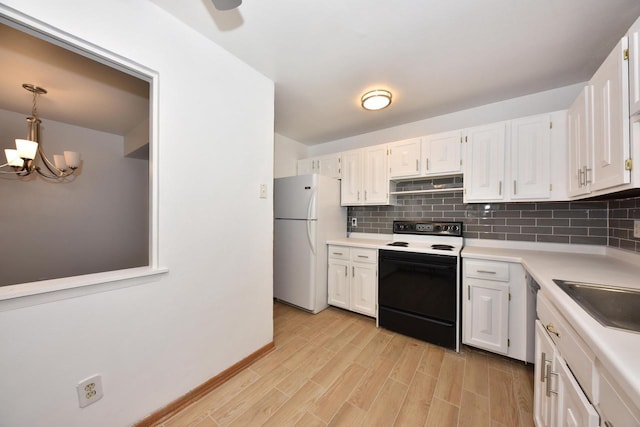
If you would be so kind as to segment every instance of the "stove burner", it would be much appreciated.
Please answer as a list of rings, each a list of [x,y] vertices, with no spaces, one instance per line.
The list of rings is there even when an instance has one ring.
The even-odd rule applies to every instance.
[[[408,242],[398,241],[393,241],[395,242],[387,243],[388,246],[395,246],[404,247],[408,247]]]
[[[432,244],[431,247],[432,249],[437,250],[442,250],[451,251],[454,247],[450,245],[446,244]]]

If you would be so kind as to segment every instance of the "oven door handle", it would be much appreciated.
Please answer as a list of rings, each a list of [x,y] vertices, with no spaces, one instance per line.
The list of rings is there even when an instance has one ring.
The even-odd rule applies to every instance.
[[[435,263],[431,261],[410,261],[399,258],[392,257],[394,258],[385,258],[380,260],[380,264],[388,263],[392,263],[392,264],[424,268],[427,267],[430,269],[446,270],[450,270],[452,267],[455,268],[456,264],[455,258],[453,258],[453,262],[447,264],[441,263]]]

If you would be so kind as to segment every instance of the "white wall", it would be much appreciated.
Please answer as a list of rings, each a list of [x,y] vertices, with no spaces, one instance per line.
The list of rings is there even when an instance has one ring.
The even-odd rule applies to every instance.
[[[276,133],[274,140],[274,178],[276,178],[296,175],[297,171],[297,160],[308,156],[308,147],[292,139]]]
[[[0,174],[0,200],[11,201],[4,204],[1,211],[0,234],[8,244],[0,245],[0,286],[149,265],[148,188],[148,161],[123,157],[123,137],[44,119],[41,127],[43,147],[49,158],[66,150],[81,151],[82,166],[68,183],[54,183],[37,176],[30,176],[26,182],[11,174]],[[0,127],[3,131],[0,141],[0,151],[15,147],[14,137],[24,138],[26,134],[26,115],[0,109]]]
[[[396,141],[404,139],[464,128],[543,113],[566,109],[571,105],[584,85],[584,83],[573,85],[503,101],[410,123],[373,132],[354,136],[309,147],[308,153],[310,157]]]
[[[117,0],[106,2],[75,0],[3,0],[3,4],[158,72],[159,76],[159,261],[170,273],[150,279],[131,280],[136,286],[0,312],[0,426],[123,426],[138,421],[272,341],[272,199],[259,199],[259,184],[273,182],[273,83],[146,0]],[[105,394],[99,402],[80,410],[74,385],[94,373],[102,374]],[[206,130],[193,124],[193,116],[206,111]],[[185,158],[185,152],[199,154],[187,164],[175,162]],[[250,221],[252,228],[239,226]]]

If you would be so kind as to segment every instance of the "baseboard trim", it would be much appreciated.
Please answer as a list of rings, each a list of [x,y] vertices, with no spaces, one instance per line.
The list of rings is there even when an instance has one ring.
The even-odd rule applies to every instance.
[[[208,393],[221,385],[258,360],[273,350],[275,347],[273,341],[248,356],[238,362],[189,392],[135,424],[134,427],[153,427],[167,420]]]

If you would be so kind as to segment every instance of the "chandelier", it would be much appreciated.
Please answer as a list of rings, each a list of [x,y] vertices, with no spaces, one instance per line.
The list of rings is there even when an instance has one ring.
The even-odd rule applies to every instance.
[[[44,153],[40,139],[40,121],[37,110],[37,96],[48,93],[45,89],[34,85],[24,83],[22,87],[33,94],[33,100],[31,116],[26,119],[28,124],[28,134],[26,139],[16,139],[16,149],[4,149],[7,162],[0,167],[9,167],[13,169],[13,172],[1,171],[3,173],[14,173],[22,177],[27,176],[35,172],[48,179],[61,180],[68,177],[74,173],[79,166],[80,160],[80,153],[71,151],[64,151],[64,155],[54,154],[52,163]],[[45,171],[38,164],[38,158],[42,159],[42,163],[46,169]]]

